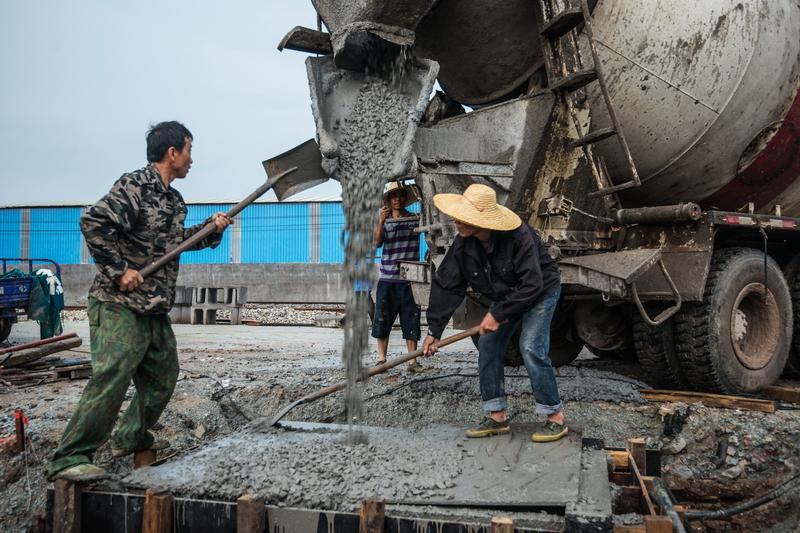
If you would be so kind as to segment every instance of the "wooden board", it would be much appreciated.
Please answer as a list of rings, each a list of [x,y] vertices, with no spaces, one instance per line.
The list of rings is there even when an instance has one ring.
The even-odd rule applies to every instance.
[[[85,363],[74,365],[57,367],[47,370],[25,372],[23,369],[17,369],[13,372],[6,373],[2,375],[3,379],[15,384],[22,384],[34,381],[51,381],[81,379],[91,376],[92,368],[91,363]]]
[[[692,403],[701,403],[708,407],[735,409],[739,409],[771,413],[775,412],[775,405],[773,401],[760,399],[718,394],[694,392],[688,391],[677,391],[653,389],[641,389],[640,392],[645,399],[649,401],[662,401]]]
[[[12,352],[12,355],[3,362],[3,368],[7,369],[24,365],[31,362],[49,355],[78,347],[83,343],[80,337],[71,337],[65,339],[33,347]]]
[[[769,386],[762,391],[764,396],[768,399],[797,404],[800,404],[800,388],[796,387],[776,386]]]

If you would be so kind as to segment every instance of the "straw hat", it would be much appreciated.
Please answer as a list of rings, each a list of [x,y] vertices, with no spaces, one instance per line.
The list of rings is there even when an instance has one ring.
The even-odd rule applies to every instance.
[[[387,184],[385,188],[383,196],[383,200],[388,202],[388,198],[390,194],[396,191],[401,190],[405,191],[406,197],[404,205],[401,207],[405,208],[418,201],[412,193],[411,188],[407,187],[396,181],[392,181]]]
[[[497,204],[496,193],[492,188],[481,184],[472,184],[461,194],[436,194],[433,199],[435,206],[442,212],[457,220],[477,227],[494,230],[507,231],[518,228],[522,223],[520,217],[506,207]]]

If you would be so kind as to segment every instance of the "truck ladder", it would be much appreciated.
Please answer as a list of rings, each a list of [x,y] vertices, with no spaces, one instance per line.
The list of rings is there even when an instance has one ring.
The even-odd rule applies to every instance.
[[[557,94],[567,106],[579,137],[567,145],[574,149],[581,148],[589,161],[599,189],[587,195],[591,198],[611,195],[624,190],[640,186],[641,182],[611,99],[596,48],[587,0],[536,0],[539,26],[549,87]],[[574,93],[593,82],[598,82],[613,127],[600,129],[586,134],[575,110]],[[631,179],[616,186],[611,182],[604,160],[593,155],[590,145],[613,136],[615,136],[627,162]],[[589,43],[593,65],[588,68],[584,67],[579,45],[577,28],[581,25]],[[572,55],[572,69],[568,66],[567,53]]]

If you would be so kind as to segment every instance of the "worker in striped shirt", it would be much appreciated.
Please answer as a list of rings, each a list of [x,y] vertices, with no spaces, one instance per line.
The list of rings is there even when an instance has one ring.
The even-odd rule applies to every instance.
[[[420,335],[420,308],[414,300],[410,283],[400,277],[400,261],[419,261],[419,235],[413,231],[418,225],[418,220],[406,208],[416,200],[408,188],[396,182],[390,182],[384,194],[384,204],[374,231],[374,241],[376,246],[383,246],[378,286],[376,290],[375,315],[372,326],[372,336],[377,339],[378,355],[378,365],[386,361],[390,333],[395,320],[399,314],[402,331],[408,352],[416,351]],[[413,372],[425,371],[415,358],[409,362],[408,371]]]

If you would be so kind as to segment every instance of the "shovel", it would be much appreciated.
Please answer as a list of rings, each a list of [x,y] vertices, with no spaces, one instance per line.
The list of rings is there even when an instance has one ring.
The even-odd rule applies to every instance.
[[[145,278],[159,270],[179,256],[183,252],[191,248],[217,230],[214,222],[209,222],[202,229],[169,252],[152,263],[146,266],[139,271],[140,275]],[[294,167],[286,170],[275,176],[270,178],[247,197],[231,208],[226,214],[227,218],[232,218],[263,195],[270,189],[274,187],[281,179],[295,171],[298,167]]]
[[[311,402],[341,390],[347,386],[347,382],[340,382],[300,398],[289,404],[280,410],[270,421],[267,427],[276,426],[280,420],[286,416],[288,412],[300,405]],[[419,349],[371,368],[365,369],[361,376],[357,381],[364,381],[370,377],[385,372],[390,369],[415,358],[423,355],[423,350]],[[438,348],[443,347],[469,337],[479,334],[480,330],[480,326],[474,326],[474,327],[439,341],[434,345]]]

